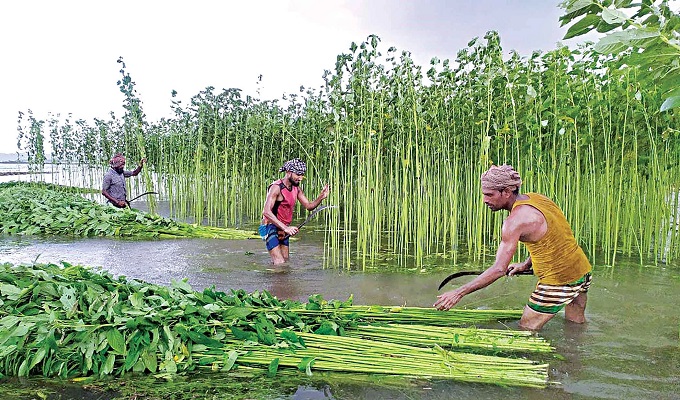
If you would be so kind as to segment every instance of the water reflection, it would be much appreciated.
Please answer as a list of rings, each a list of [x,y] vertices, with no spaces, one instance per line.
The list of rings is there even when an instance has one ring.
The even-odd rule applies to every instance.
[[[290,398],[292,400],[325,400],[334,399],[330,387],[327,385],[319,389],[309,386],[299,386],[297,390]]]

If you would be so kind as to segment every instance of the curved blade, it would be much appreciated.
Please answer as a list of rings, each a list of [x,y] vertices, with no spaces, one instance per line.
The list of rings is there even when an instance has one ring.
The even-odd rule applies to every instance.
[[[317,207],[299,226],[298,224],[298,229],[299,229],[307,223],[319,212],[325,209],[334,208],[338,207],[334,205],[325,205],[323,206]]]
[[[323,210],[333,208],[337,208],[337,206],[333,205],[323,205],[325,206],[320,206],[315,209],[312,213],[310,213],[308,217],[300,224],[296,227],[299,229],[301,228],[306,224],[319,212]],[[284,239],[291,236],[289,235],[285,235]]]
[[[447,276],[440,284],[437,290],[440,290],[448,283],[453,279],[463,276],[478,275],[485,271],[460,271]],[[533,275],[533,269],[529,269],[515,273],[515,275]]]
[[[477,275],[481,274],[484,271],[461,271],[452,274],[446,277],[440,284],[438,288],[439,291],[443,287],[449,282],[453,279],[457,278],[462,276]]]
[[[156,192],[151,191],[143,193],[128,201],[128,205],[131,202],[136,200],[143,196],[151,194],[159,194]]]

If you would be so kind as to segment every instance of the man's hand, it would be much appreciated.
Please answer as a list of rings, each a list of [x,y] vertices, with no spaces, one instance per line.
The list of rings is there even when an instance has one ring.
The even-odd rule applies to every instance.
[[[434,303],[433,307],[437,308],[439,310],[448,310],[454,306],[462,299],[463,295],[458,289],[444,293],[444,294],[438,296],[438,300]]]
[[[288,236],[294,236],[299,231],[297,227],[295,226],[289,226],[285,228],[284,231]]]
[[[142,158],[140,162],[140,167],[144,165],[146,162],[146,158]]]
[[[509,276],[513,276],[518,273],[528,270],[531,266],[532,265],[523,262],[521,263],[514,263],[509,265],[507,271],[506,275]]]
[[[125,208],[127,206],[127,202],[124,200],[118,200],[117,203],[118,207],[121,208]]]
[[[329,194],[330,188],[329,184],[326,184],[322,190],[319,196],[322,199],[326,199]]]

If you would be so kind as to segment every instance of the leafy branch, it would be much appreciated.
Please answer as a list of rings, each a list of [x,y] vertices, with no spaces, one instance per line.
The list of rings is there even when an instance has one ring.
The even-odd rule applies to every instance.
[[[639,76],[644,84],[659,85],[664,101],[659,110],[664,112],[680,105],[680,14],[670,8],[668,1],[643,0],[639,3],[628,0],[567,0],[559,5],[566,13],[560,18],[562,26],[573,23],[563,39],[567,39],[583,35],[594,30],[601,33],[608,33],[593,46],[595,51],[604,54],[619,55],[622,65],[639,68],[642,72]]]

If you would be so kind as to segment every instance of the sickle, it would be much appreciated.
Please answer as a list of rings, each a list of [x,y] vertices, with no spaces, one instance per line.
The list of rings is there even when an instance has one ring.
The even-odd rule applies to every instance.
[[[126,200],[128,207],[130,207],[130,203],[146,195],[153,194],[159,194],[156,192],[151,191],[143,193],[128,201]]]
[[[323,206],[317,207],[302,223],[297,226],[298,230],[299,229],[309,222],[317,213],[325,209],[336,208],[338,207],[334,205],[325,205]],[[286,235],[285,234],[284,239],[290,237],[290,235]]]
[[[449,282],[453,279],[463,276],[478,275],[485,271],[461,271],[452,274],[446,277],[439,285],[438,290],[440,290]],[[529,269],[515,273],[515,275],[533,275],[533,269]]]

